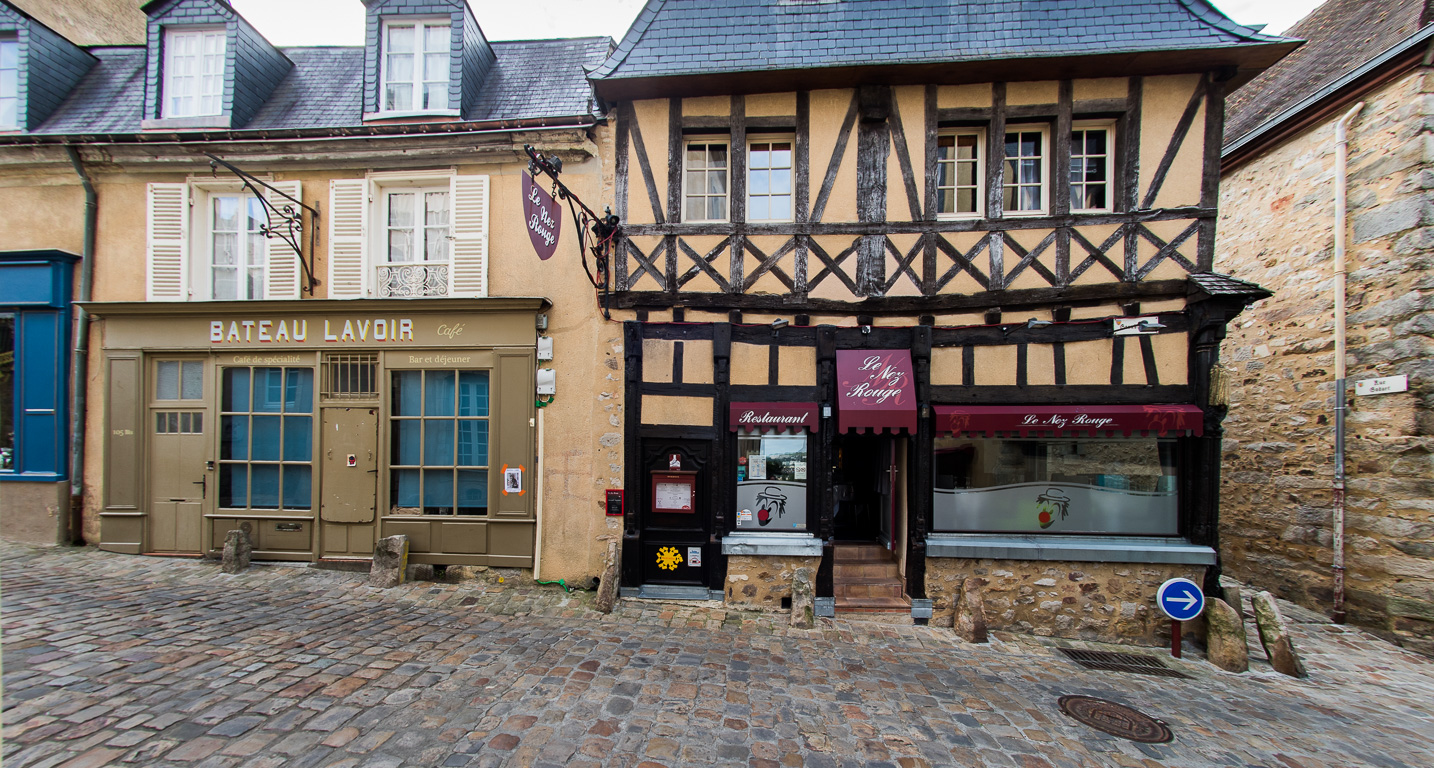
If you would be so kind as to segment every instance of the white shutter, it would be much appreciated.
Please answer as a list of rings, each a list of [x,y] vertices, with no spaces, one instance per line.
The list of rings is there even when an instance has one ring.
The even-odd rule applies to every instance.
[[[187,184],[151,183],[147,185],[146,226],[146,292],[148,301],[186,301],[189,297],[186,262],[189,209]]]
[[[300,299],[301,258],[283,238],[275,236],[267,238],[265,299]],[[287,204],[302,220],[303,209],[285,197],[270,190],[265,190],[266,199],[277,209],[282,211]],[[280,181],[271,183],[273,187],[294,198],[301,200],[301,183],[297,181]],[[308,234],[301,229],[298,234],[301,246]],[[279,217],[274,216],[275,228],[282,228]]]
[[[364,295],[365,247],[364,225],[368,181],[361,179],[336,179],[330,181],[330,192],[328,226],[328,252],[329,272],[327,294],[328,298],[359,298]]]
[[[453,176],[451,183],[452,211],[452,270],[450,295],[457,297],[486,297],[488,293],[488,240],[489,176]]]

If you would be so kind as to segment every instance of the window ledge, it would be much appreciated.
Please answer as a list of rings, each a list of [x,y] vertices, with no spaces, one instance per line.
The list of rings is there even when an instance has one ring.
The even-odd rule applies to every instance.
[[[0,471],[0,482],[59,482],[67,479],[65,474],[50,472],[16,472],[9,470]]]
[[[364,113],[362,118],[365,122],[404,119],[410,119],[417,120],[443,118],[461,118],[461,109],[443,109],[441,110],[401,110]]]
[[[227,115],[209,115],[205,116],[179,117],[142,120],[141,130],[209,129],[229,129],[231,125],[231,118]]]
[[[800,556],[817,557],[822,556],[822,542],[811,533],[736,533],[725,536],[722,540],[722,555]]]
[[[1216,553],[1212,548],[1193,544],[1179,537],[1070,536],[966,534],[930,534],[927,538],[927,557],[934,557],[1053,561],[1152,563],[1167,564],[1215,565]]]

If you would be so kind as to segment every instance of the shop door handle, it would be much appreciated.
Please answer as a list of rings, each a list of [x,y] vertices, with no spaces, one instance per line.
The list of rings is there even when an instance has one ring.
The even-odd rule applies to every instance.
[[[202,499],[207,497],[207,477],[202,476],[200,481],[195,481],[191,484],[197,484],[201,485],[201,497]]]

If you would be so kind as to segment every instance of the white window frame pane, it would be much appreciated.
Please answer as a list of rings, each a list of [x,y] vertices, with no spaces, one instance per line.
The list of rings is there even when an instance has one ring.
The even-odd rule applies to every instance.
[[[793,222],[794,188],[796,183],[794,162],[795,152],[795,137],[790,135],[748,136],[747,147],[747,220],[757,222]],[[786,191],[777,191],[771,180],[774,171],[787,171],[789,181]],[[777,150],[771,148],[777,144],[787,144],[787,164],[776,165]],[[764,192],[754,193],[755,186],[754,181],[758,174],[765,174],[767,183]],[[759,146],[766,148],[761,150],[766,156],[764,165],[754,166],[754,154]],[[758,218],[751,214],[761,207],[753,203],[766,201],[767,215]],[[730,149],[728,167],[730,174]]]
[[[13,63],[12,67],[0,65],[0,129],[18,128],[20,122],[18,93],[19,53],[19,43],[17,38],[0,39],[0,52],[6,52]],[[6,59],[5,53],[0,53],[0,63]]]
[[[164,42],[163,80],[161,94],[161,114],[164,119],[222,115],[227,41],[227,33],[224,27],[166,29]]]
[[[451,80],[451,19],[437,18],[384,22],[380,53],[381,81],[379,111],[384,112],[446,112],[454,109],[449,99]],[[409,28],[413,30],[413,43],[411,52],[390,53],[389,48],[390,31],[397,28]],[[404,56],[410,63],[409,77],[399,80],[390,79],[390,57]],[[440,73],[431,71],[427,64],[428,55],[442,54],[449,61]],[[392,86],[407,87],[408,97],[404,103],[390,103],[389,94]],[[445,29],[447,34],[439,36],[445,44],[440,48],[430,49],[427,45],[430,30]],[[424,105],[426,95],[431,96],[431,103]]]
[[[1050,136],[1050,126],[1045,124],[1017,124],[1006,126],[1005,134],[1022,134],[1035,133],[1040,135],[1039,155],[1030,156],[1015,156],[1007,155],[1004,159],[1002,186],[1003,215],[1009,217],[1036,216],[1046,215],[1049,211],[1050,183],[1050,162],[1052,151]],[[1006,209],[1004,203],[1006,192],[1013,189],[1017,190],[1016,197],[1018,201],[1023,197],[1019,190],[1023,188],[1027,189],[1039,187],[1039,207],[1035,209]],[[1022,183],[1018,179],[1020,163],[1016,161],[1017,174],[1011,174],[1011,161],[1030,158],[1039,159],[1039,170],[1038,181],[1033,183]],[[1003,147],[1007,137],[1002,136]]]
[[[1072,165],[1077,158],[1087,161],[1086,166],[1092,160],[1103,162],[1105,173],[1104,182],[1073,182],[1068,179],[1061,181],[1070,185],[1071,212],[1076,213],[1110,212],[1114,210],[1114,186],[1113,188],[1116,130],[1114,121],[1074,121],[1072,125],[1072,134],[1079,132],[1103,131],[1106,135],[1105,152],[1103,156],[1085,154],[1084,142],[1079,152],[1072,141],[1071,147]],[[1105,206],[1098,208],[1087,208],[1079,206],[1076,201],[1084,201],[1084,190],[1092,186],[1100,186],[1104,188]],[[1082,190],[1082,194],[1076,195],[1078,187]]]
[[[724,222],[730,220],[730,188],[731,154],[730,142],[724,138],[695,138],[684,142],[684,165],[683,222]],[[686,175],[689,170],[703,175],[702,192],[688,192],[685,182]],[[720,146],[726,150],[726,159],[723,167],[714,167],[711,154],[711,148]],[[711,208],[710,201],[715,198],[721,198],[721,209],[727,214],[719,218],[709,218],[706,212]],[[690,165],[689,152],[695,147],[702,147],[702,163],[701,167]],[[716,178],[722,179],[722,194],[714,194],[710,192],[712,181]],[[695,207],[702,211],[702,217],[697,219],[687,214]]]
[[[260,216],[254,219],[249,215],[251,206],[257,204],[257,198],[246,190],[211,191],[204,197],[203,218],[203,237],[204,273],[207,278],[207,294],[210,300],[259,300],[264,298],[264,286],[267,280],[267,238],[261,234],[261,228],[268,223],[261,205],[258,209]],[[216,220],[218,202],[226,198],[236,200],[235,220],[232,227],[220,229]],[[234,263],[222,264],[217,262],[216,240],[219,235],[233,236]],[[226,277],[226,282],[232,282],[235,292],[233,296],[219,296],[217,288],[218,277],[222,272]]]
[[[940,139],[953,138],[953,158],[950,162],[938,159],[938,167],[944,163],[950,167],[949,185],[940,185],[938,175],[936,208],[938,220],[981,218],[985,216],[986,180],[986,131],[982,129],[943,131],[938,138],[938,148]],[[958,182],[960,165],[973,161],[961,161],[958,153],[960,137],[975,137],[976,147],[974,185],[963,185]],[[974,211],[940,212],[940,199],[942,190],[950,190],[953,198],[953,208],[959,197],[959,192],[964,189],[975,189]]]

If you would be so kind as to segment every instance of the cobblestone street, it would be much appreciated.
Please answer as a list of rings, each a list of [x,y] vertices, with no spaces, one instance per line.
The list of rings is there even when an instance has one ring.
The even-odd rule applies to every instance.
[[[586,607],[589,595],[518,580],[407,584],[385,592],[364,586],[362,575],[267,563],[229,577],[213,562],[117,555],[91,550],[40,549],[0,543],[3,562],[4,764],[9,768],[67,765],[235,766],[750,765],[1173,766],[1434,766],[1434,662],[1284,604],[1311,677],[1298,681],[1272,672],[1255,643],[1248,675],[1222,673],[1198,657],[1166,662],[1194,677],[1186,680],[1086,671],[1056,653],[1056,645],[1103,646],[998,634],[989,646],[964,645],[947,629],[826,620],[813,630],[789,630],[780,617],[690,605],[625,600],[606,617]],[[1065,693],[1116,699],[1169,724],[1176,737],[1169,744],[1143,745],[1110,736],[1065,717],[1055,703]]]

